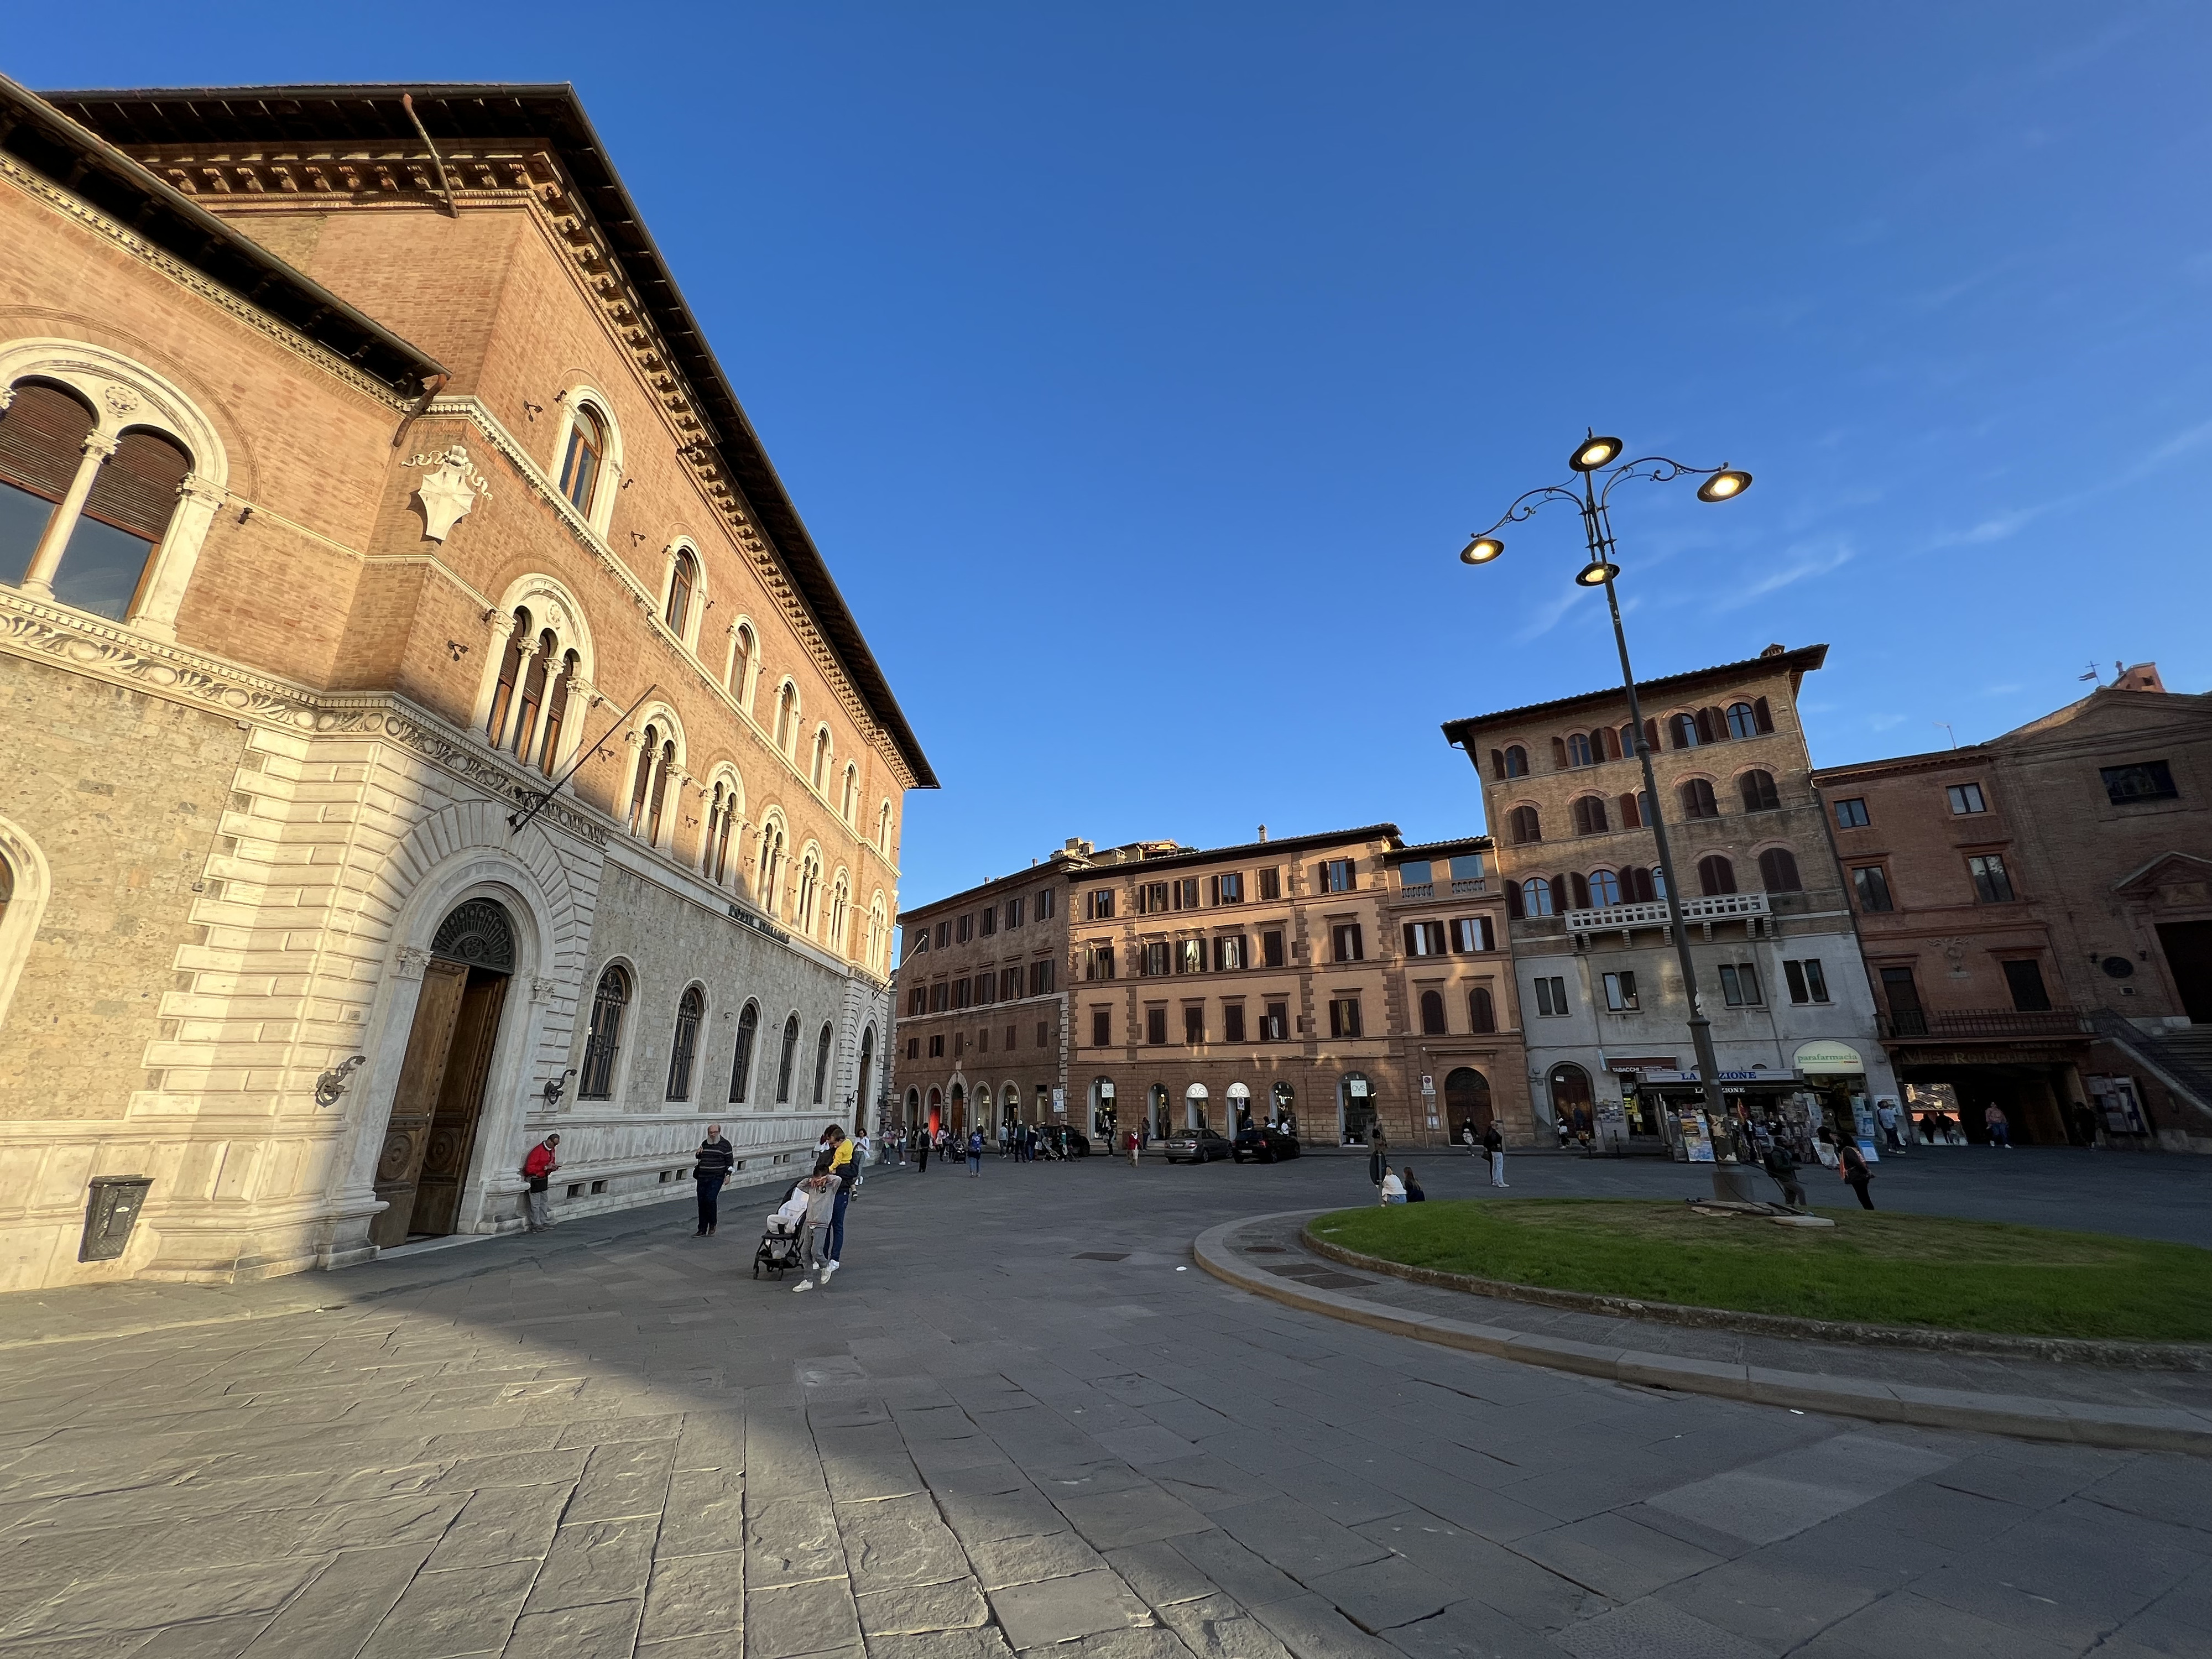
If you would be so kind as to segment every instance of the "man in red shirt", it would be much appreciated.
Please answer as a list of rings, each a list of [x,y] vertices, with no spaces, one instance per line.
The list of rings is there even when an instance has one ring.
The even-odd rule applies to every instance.
[[[526,1197],[526,1222],[527,1231],[533,1233],[549,1230],[554,1224],[550,1216],[550,1176],[559,1166],[556,1150],[561,1138],[557,1133],[550,1134],[527,1155],[520,1171],[528,1184]]]

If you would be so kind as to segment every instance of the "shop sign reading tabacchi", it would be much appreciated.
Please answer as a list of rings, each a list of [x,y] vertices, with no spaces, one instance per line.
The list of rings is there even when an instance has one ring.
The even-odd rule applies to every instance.
[[[1831,1040],[1816,1040],[1800,1045],[1794,1054],[1794,1067],[1800,1075],[1841,1074],[1859,1074],[1864,1072],[1864,1063],[1857,1051],[1848,1044]]]

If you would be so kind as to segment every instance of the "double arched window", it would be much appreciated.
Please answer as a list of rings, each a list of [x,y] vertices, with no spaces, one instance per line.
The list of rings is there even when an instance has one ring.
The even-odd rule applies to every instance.
[[[797,889],[791,919],[796,929],[811,936],[815,933],[821,878],[821,866],[819,850],[810,843],[801,855]]]
[[[49,340],[0,347],[0,583],[169,639],[185,583],[222,496],[227,463],[211,427],[159,377],[99,348]]]
[[[797,1013],[788,1016],[783,1030],[777,1079],[776,1100],[779,1104],[790,1104],[800,1026]]]
[[[1701,893],[1705,896],[1718,896],[1735,893],[1738,890],[1733,862],[1724,855],[1711,854],[1700,860],[1698,868]]]
[[[882,896],[878,894],[871,900],[866,933],[865,964],[872,972],[881,974],[886,969],[884,957],[887,935],[887,918]]]
[[[676,743],[658,725],[649,723],[643,730],[629,815],[629,831],[654,846],[659,845],[669,781],[677,762]]]
[[[781,816],[772,810],[761,826],[757,861],[755,902],[769,915],[776,914],[779,888],[787,850],[787,835]]]
[[[681,639],[687,639],[693,599],[698,579],[697,562],[690,549],[678,548],[671,563],[667,595],[663,618],[667,627]]]
[[[1776,782],[1771,773],[1762,769],[1753,769],[1741,775],[1738,782],[1744,809],[1747,812],[1778,810],[1780,805]]]
[[[1568,735],[1565,741],[1566,763],[1571,767],[1586,767],[1595,764],[1599,757],[1594,753],[1589,735],[1577,732]]]
[[[1537,808],[1530,804],[1514,807],[1509,815],[1510,833],[1515,844],[1535,843],[1541,841],[1540,821]]]
[[[717,886],[724,884],[728,872],[730,847],[735,825],[742,814],[741,797],[735,779],[717,780],[712,787],[705,834],[702,841],[701,873]]]
[[[754,1050],[759,1023],[758,1004],[748,1001],[739,1018],[733,1055],[728,1097],[730,1103],[744,1103],[747,1099],[751,1073]]]
[[[579,1086],[579,1099],[611,1099],[615,1080],[615,1063],[619,1049],[623,1018],[632,994],[629,975],[619,965],[611,965],[603,971],[595,991]]]
[[[1692,819],[1711,819],[1720,815],[1711,782],[1704,779],[1690,779],[1679,786],[1678,793],[1685,817]]]
[[[1594,795],[1577,797],[1571,804],[1571,809],[1576,832],[1579,835],[1605,834],[1608,829],[1607,808],[1603,798]]]
[[[840,869],[833,880],[830,896],[827,942],[841,957],[846,953],[848,946],[848,925],[850,904],[850,886],[848,872]]]
[[[671,1054],[665,1097],[671,1103],[689,1101],[699,1030],[705,1012],[704,994],[696,985],[687,988],[679,1002]]]

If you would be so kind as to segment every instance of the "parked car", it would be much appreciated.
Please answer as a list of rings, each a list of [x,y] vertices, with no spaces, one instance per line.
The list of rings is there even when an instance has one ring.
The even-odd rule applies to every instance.
[[[1272,1126],[1251,1126],[1240,1130],[1233,1141],[1231,1155],[1235,1162],[1252,1161],[1271,1163],[1297,1157],[1302,1150],[1297,1137]]]
[[[1170,1164],[1179,1161],[1202,1163],[1232,1155],[1232,1148],[1228,1139],[1208,1127],[1194,1130],[1179,1131],[1162,1142],[1165,1160]]]

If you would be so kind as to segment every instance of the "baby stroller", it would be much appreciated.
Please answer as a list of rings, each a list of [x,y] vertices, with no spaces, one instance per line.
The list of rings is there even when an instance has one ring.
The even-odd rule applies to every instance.
[[[753,1278],[757,1279],[765,1267],[779,1282],[786,1270],[805,1271],[805,1219],[789,1220],[773,1212],[768,1219],[753,1261]]]

